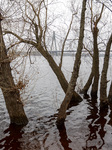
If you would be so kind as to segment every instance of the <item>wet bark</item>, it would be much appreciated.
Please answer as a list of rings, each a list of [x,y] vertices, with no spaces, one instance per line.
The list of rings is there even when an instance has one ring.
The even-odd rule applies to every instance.
[[[105,54],[103,67],[101,76],[100,89],[100,101],[101,103],[105,103],[105,105],[108,101],[107,92],[107,81],[108,83],[107,78],[107,74],[109,62],[110,52],[110,50],[112,42],[112,33],[108,41],[106,48]],[[110,91],[111,93],[111,88]]]
[[[10,61],[8,57],[7,56],[6,49],[3,38],[1,23],[1,19],[0,22],[0,87],[3,93],[4,98],[6,105],[6,107],[8,111],[10,119],[10,122],[18,125],[26,125],[28,122],[28,120],[26,116],[24,111],[22,102],[21,102],[19,90],[17,89],[13,80],[13,78],[11,72]]]
[[[75,60],[72,74],[69,84],[65,97],[63,101],[59,110],[59,112],[57,120],[57,125],[59,126],[63,124],[66,117],[66,111],[71,99],[73,95],[74,90],[76,86],[76,82],[79,74],[79,70],[81,62],[81,56],[83,45],[84,32],[85,18],[86,2],[86,0],[83,0],[82,10],[81,15],[80,30],[78,45],[77,50],[76,56]]]
[[[93,44],[94,48],[93,61],[93,72],[94,78],[92,86],[91,95],[92,98],[97,98],[98,87],[99,77],[99,53],[97,40],[98,34],[98,29],[96,25],[93,30],[93,41],[94,39]]]

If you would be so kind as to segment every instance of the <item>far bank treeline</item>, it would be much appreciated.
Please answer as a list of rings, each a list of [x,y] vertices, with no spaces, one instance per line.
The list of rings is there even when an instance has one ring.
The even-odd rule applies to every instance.
[[[82,93],[85,97],[88,94],[90,95],[92,100],[96,100],[98,96],[98,89],[100,92],[100,103],[101,107],[105,107],[112,102],[112,82],[111,82],[109,94],[107,96],[107,82],[108,84],[107,74],[109,63],[110,53],[112,41],[112,32],[111,20],[109,23],[109,17],[105,23],[105,18],[106,14],[112,14],[112,11],[109,3],[112,3],[112,0],[108,1],[108,5],[102,1],[90,0],[84,0],[80,1],[79,7],[73,0],[71,3],[71,20],[66,31],[66,35],[64,32],[64,37],[61,41],[60,48],[61,52],[60,61],[58,65],[49,52],[50,48],[49,44],[51,39],[49,39],[52,27],[54,24],[55,20],[53,12],[51,11],[55,1],[43,0],[35,0],[11,1],[7,0],[3,6],[1,4],[1,9],[5,11],[6,7],[10,7],[14,9],[8,9],[7,15],[1,12],[0,15],[0,87],[3,93],[10,119],[11,123],[19,125],[27,125],[28,121],[26,114],[25,114],[21,98],[20,97],[20,89],[25,86],[19,83],[15,84],[11,71],[11,67],[10,66],[11,60],[8,55],[12,50],[16,50],[17,46],[23,44],[28,51],[34,49],[38,51],[47,61],[52,70],[56,76],[62,88],[65,93],[65,97],[60,107],[57,119],[57,125],[61,125],[64,123],[66,116],[66,111],[71,103],[78,103],[82,101]],[[89,53],[92,58],[92,64],[90,76],[81,91],[81,95],[75,90],[80,68],[81,62],[81,55],[84,49]],[[71,77],[69,82],[66,78],[62,70],[63,60],[63,55],[65,48],[68,43],[67,39],[71,36],[73,37],[72,44],[74,49],[77,49]],[[104,61],[102,70],[100,75],[99,71],[99,49],[102,48],[105,52]],[[88,93],[90,86],[92,86],[91,93]],[[58,30],[62,28],[63,26],[61,28],[56,24]],[[78,25],[76,28],[76,19]],[[77,35],[73,34],[76,33],[77,30]]]

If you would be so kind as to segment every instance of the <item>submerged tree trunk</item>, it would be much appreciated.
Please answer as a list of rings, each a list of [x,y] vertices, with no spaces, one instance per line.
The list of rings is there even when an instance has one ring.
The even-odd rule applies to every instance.
[[[96,25],[93,30],[93,37],[94,43],[93,41],[94,45],[93,43],[94,47],[93,62],[93,72],[94,78],[92,86],[91,95],[92,98],[97,98],[98,87],[99,77],[99,53],[97,40],[98,34],[98,29]]]
[[[91,93],[91,97],[94,98],[92,99],[97,98],[98,85],[99,79],[99,53],[97,41],[98,33],[98,29],[96,25],[93,30],[93,42],[94,40],[93,45],[94,52],[93,55],[93,62],[92,66],[91,73],[87,82],[84,87],[82,91],[83,94],[87,94],[87,92],[90,87],[91,83],[92,84],[92,88]],[[93,85],[92,83],[92,79],[93,81]]]
[[[7,56],[6,49],[3,39],[2,29],[1,24],[1,19],[0,21],[0,87],[2,90],[6,105],[6,107],[8,111],[11,123],[13,123],[19,125],[26,125],[28,122],[28,120],[25,114],[23,107],[23,105],[20,99],[20,95],[19,91],[16,87],[14,83],[13,78],[11,73],[10,62],[8,57]]]
[[[77,50],[76,57],[74,64],[72,75],[70,80],[68,88],[64,99],[59,110],[59,112],[57,120],[57,125],[61,125],[63,124],[66,117],[66,111],[71,99],[73,95],[74,90],[76,86],[76,82],[78,77],[79,71],[81,60],[81,56],[83,45],[84,32],[85,18],[86,2],[86,0],[83,0],[82,10],[81,15],[80,30],[79,39],[78,46]]]
[[[106,104],[108,102],[107,93],[107,74],[109,62],[110,52],[110,50],[112,42],[112,33],[108,41],[105,53],[104,62],[101,76],[100,89],[100,99],[101,105]],[[111,93],[111,90],[110,91]]]

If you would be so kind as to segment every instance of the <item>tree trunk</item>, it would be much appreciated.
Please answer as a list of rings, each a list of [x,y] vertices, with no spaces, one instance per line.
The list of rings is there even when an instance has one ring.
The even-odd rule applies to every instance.
[[[81,92],[82,93],[85,95],[87,95],[87,93],[89,89],[91,84],[92,84],[93,76],[94,78],[93,71],[93,65],[92,68],[89,78]]]
[[[109,92],[108,99],[111,104],[112,102],[112,80],[111,83]]]
[[[57,77],[60,84],[64,92],[66,93],[68,87],[68,83],[63,73],[60,68],[60,66],[58,66],[52,57],[47,50],[45,42],[44,44],[43,44],[41,35],[42,36],[43,32],[42,31],[43,31],[41,25],[39,25],[35,24],[34,22],[36,38],[37,41],[35,42],[31,40],[27,40],[22,38],[16,34],[10,31],[5,31],[6,34],[11,34],[17,38],[20,42],[20,43],[24,43],[29,44],[35,47],[47,61],[49,64],[51,68]],[[72,99],[72,103],[73,101],[78,102],[82,101],[82,99],[80,95],[74,91],[74,93]],[[39,36],[38,38],[38,25],[39,26],[39,31],[41,27],[41,31],[40,31],[41,36]],[[40,23],[40,20],[38,17],[39,21]],[[39,37],[41,37],[40,39]],[[44,36],[43,38],[45,38]]]
[[[59,82],[62,88],[65,93],[67,92],[68,84],[68,83],[61,69],[60,68],[55,62],[52,57],[48,52],[44,50],[42,46],[37,47],[38,50],[42,55],[48,62],[53,71],[58,79]],[[82,99],[80,95],[76,92],[74,90],[73,95],[71,101],[72,102],[78,102],[82,101]]]
[[[107,93],[107,75],[108,67],[109,63],[110,51],[112,40],[112,33],[108,41],[106,48],[105,54],[103,67],[101,76],[100,89],[100,98],[101,106],[104,102],[106,104],[108,102]]]
[[[13,78],[11,73],[10,62],[8,57],[7,56],[6,49],[3,38],[1,23],[1,19],[0,22],[0,87],[2,90],[6,105],[6,107],[8,111],[11,123],[13,123],[19,125],[26,125],[28,122],[28,120],[25,114],[23,107],[23,105],[20,99],[20,95],[19,91],[16,87],[14,83]]]
[[[76,82],[78,77],[79,71],[81,60],[81,56],[83,45],[84,32],[85,18],[86,2],[86,0],[83,0],[82,10],[81,15],[80,30],[79,39],[78,46],[77,50],[76,57],[74,64],[72,75],[70,80],[66,94],[64,99],[59,110],[59,112],[57,120],[57,125],[59,126],[63,124],[66,117],[66,111],[71,99],[73,95],[74,90],[76,86]]]
[[[98,29],[96,25],[93,30],[93,37],[94,43],[93,41],[94,45],[94,49],[93,60],[93,68],[94,80],[92,85],[91,96],[93,99],[96,98],[97,98],[98,87],[99,77],[99,53],[97,41],[98,33]]]

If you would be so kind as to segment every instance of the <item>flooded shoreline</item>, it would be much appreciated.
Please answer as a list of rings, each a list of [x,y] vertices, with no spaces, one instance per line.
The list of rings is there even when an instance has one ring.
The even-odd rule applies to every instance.
[[[56,117],[54,116],[45,116],[41,118],[37,118],[36,115],[31,118],[29,118],[29,123],[27,126],[23,127],[19,127],[11,125],[10,126],[7,120],[8,119],[3,118],[4,122],[3,127],[4,125],[4,129],[2,128],[0,132],[1,133],[0,140],[0,149],[7,150],[11,149],[22,150],[30,149],[39,150],[55,150],[53,149],[62,150],[86,150],[91,149],[100,150],[98,149],[107,150],[111,150],[112,142],[111,144],[112,134],[112,109],[108,108],[102,110],[98,107],[96,101],[94,104],[89,98],[88,100],[84,99],[79,105],[71,107],[68,111],[68,115],[64,126],[60,129],[57,128],[55,121],[56,121]]]
[[[25,73],[30,76],[31,70],[35,69],[33,73],[37,75],[34,80],[30,81],[26,89],[25,93],[23,93],[23,99],[25,99],[25,111],[28,117],[29,121],[28,125],[24,127],[19,127],[10,125],[8,114],[6,110],[4,100],[2,95],[0,91],[0,150],[60,150],[100,150],[98,149],[105,150],[111,150],[112,144],[111,139],[112,141],[112,107],[110,106],[102,110],[99,105],[99,101],[93,100],[90,98],[85,99],[81,102],[75,106],[73,106],[67,110],[67,117],[64,125],[61,129],[57,128],[56,123],[56,114],[62,100],[63,100],[64,94],[55,76],[44,59],[37,57],[36,64],[32,64],[35,66],[32,66],[27,63],[27,69]],[[70,76],[72,67],[72,63],[74,58],[68,57],[65,59],[63,69],[68,80]],[[85,76],[85,72],[89,68],[88,65],[91,65],[91,61],[86,59],[82,65],[83,70],[80,73],[80,77],[79,82],[82,87],[84,83],[80,80]],[[26,98],[29,93],[30,90],[30,95],[26,101]],[[111,75],[111,70],[108,74],[108,76]],[[37,69],[36,71],[35,67],[39,68]],[[85,79],[86,82],[87,75]],[[35,82],[35,87],[33,86]],[[88,71],[86,74],[89,74]],[[36,74],[37,71],[39,72]]]

